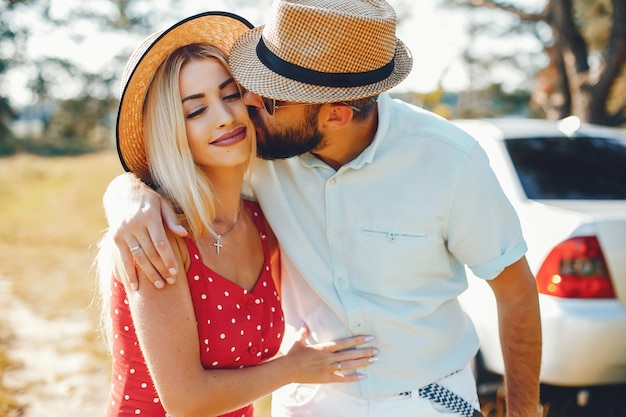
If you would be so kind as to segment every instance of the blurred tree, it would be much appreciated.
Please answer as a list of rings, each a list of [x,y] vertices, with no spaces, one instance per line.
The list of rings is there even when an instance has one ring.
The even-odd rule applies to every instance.
[[[15,10],[30,4],[34,0],[0,0],[0,86],[2,86],[6,74],[11,69],[22,61],[22,53],[24,45],[28,35],[28,29],[22,26],[12,18]],[[15,112],[10,105],[9,99],[3,88],[0,91],[0,155],[11,153],[16,149],[16,140],[9,126],[15,116]]]
[[[105,135],[109,140],[93,140],[94,136],[102,136],[103,129],[110,131],[119,88],[117,78],[129,54],[112,57],[111,65],[102,70],[94,72],[81,67],[72,59],[55,56],[52,50],[49,55],[34,57],[27,55],[28,41],[36,30],[53,30],[61,28],[77,42],[88,37],[90,33],[114,33],[118,32],[147,34],[159,19],[164,19],[165,13],[154,13],[145,7],[147,0],[98,0],[87,2],[78,2],[62,15],[53,12],[53,0],[0,0],[0,85],[6,84],[9,71],[19,71],[28,81],[30,111],[24,112],[13,108],[4,88],[0,89],[0,154],[8,154],[20,149],[40,153],[63,153],[65,148],[67,153],[85,152],[111,145],[110,135]],[[18,141],[10,128],[10,122],[19,114],[27,119],[20,121],[22,128]],[[36,17],[36,28],[32,19],[23,19],[27,15]],[[41,122],[41,129],[32,129],[29,125],[39,126]]]
[[[512,91],[507,91],[500,83],[493,83],[483,88],[460,92],[457,106],[456,117],[463,118],[484,118],[508,116],[514,115],[523,117],[528,116],[528,104],[530,97],[530,92],[519,89]]]
[[[35,57],[27,55],[29,40],[44,31],[51,33],[60,30],[78,46],[94,33],[111,38],[105,42],[118,42],[120,34],[125,39],[142,38],[157,29],[185,17],[187,13],[179,0],[162,0],[157,6],[152,0],[92,0],[88,2],[69,2],[64,5],[64,0],[0,0],[0,87],[7,78],[9,71],[21,73],[22,77],[28,79],[28,91],[22,101],[29,102],[27,109],[13,109],[5,88],[0,88],[0,155],[20,150],[41,153],[61,153],[65,147],[68,153],[84,152],[112,145],[114,121],[119,94],[119,78],[133,47],[120,50],[103,69],[87,70],[78,58],[67,55],[69,45],[59,45],[56,49]],[[231,0],[230,7],[257,18],[270,4],[271,0]],[[8,126],[16,116],[20,117],[18,141]],[[197,4],[198,11],[203,11],[207,5]]]
[[[617,126],[626,123],[626,26],[626,0],[547,0],[544,9],[535,12],[526,10],[515,3],[492,0],[445,0],[449,4],[479,9],[498,10],[513,17],[507,33],[531,32],[543,43],[548,62],[536,75],[536,85],[531,102],[548,118],[553,119],[576,115],[585,121],[604,125]],[[520,55],[516,56],[515,47],[506,58],[519,63]],[[482,25],[474,30],[484,31],[487,25]],[[492,28],[496,19],[492,18],[491,23]]]
[[[4,155],[13,153],[16,147],[16,139],[9,127],[10,122],[14,118],[15,114],[13,110],[10,106],[6,97],[0,97],[0,155]]]
[[[58,101],[55,106],[55,110],[46,121],[46,125],[44,129],[45,139],[27,141],[22,145],[22,149],[31,153],[46,155],[78,155],[109,147],[113,142],[112,134],[113,116],[117,103],[117,99],[110,97],[106,99],[92,97],[87,95]]]
[[[48,56],[37,58],[28,63],[37,70],[29,83],[30,90],[36,98],[35,106],[42,106],[54,109],[42,115],[43,131],[39,137],[31,137],[27,149],[33,153],[56,154],[62,153],[71,154],[82,153],[110,147],[113,142],[112,137],[113,115],[116,110],[118,89],[118,75],[127,58],[121,53],[111,60],[111,65],[98,72],[91,72],[80,67],[71,59]],[[148,33],[154,24],[148,17],[157,18],[157,12],[151,15],[135,7],[141,0],[103,0],[79,3],[62,16],[52,15],[50,7],[50,0],[38,0],[43,20],[53,27],[65,27],[77,42],[89,36],[90,31],[83,28],[89,27],[101,34],[120,32],[129,33]]]

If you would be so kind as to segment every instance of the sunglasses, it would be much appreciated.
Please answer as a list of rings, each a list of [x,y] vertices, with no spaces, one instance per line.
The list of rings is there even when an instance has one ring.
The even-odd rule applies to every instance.
[[[261,97],[265,109],[269,115],[274,115],[276,111],[280,108],[314,105],[316,103],[302,103],[280,104],[282,105],[277,104],[277,100],[271,98]],[[355,111],[360,111],[360,109],[350,105],[346,103],[335,103],[338,104],[347,105],[351,107]]]

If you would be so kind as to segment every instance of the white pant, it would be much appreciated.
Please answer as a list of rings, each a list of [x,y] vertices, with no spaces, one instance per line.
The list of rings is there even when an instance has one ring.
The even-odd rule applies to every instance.
[[[418,387],[408,395],[396,395],[388,397],[369,399],[351,396],[335,389],[335,384],[312,385],[308,384],[290,384],[272,393],[272,417],[419,417],[450,416],[456,415],[442,406],[420,397],[417,391]],[[474,379],[471,368],[468,366],[458,372],[442,379],[437,382],[467,401],[476,409],[480,408]]]

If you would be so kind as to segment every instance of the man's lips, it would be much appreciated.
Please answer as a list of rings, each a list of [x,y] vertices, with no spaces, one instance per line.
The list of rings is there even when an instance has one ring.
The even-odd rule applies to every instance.
[[[221,136],[211,143],[211,145],[220,146],[229,146],[233,144],[237,143],[245,139],[246,135],[246,127],[239,127]]]

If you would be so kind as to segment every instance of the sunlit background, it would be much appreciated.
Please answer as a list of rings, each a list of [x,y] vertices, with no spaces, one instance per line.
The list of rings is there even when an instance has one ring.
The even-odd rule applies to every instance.
[[[122,70],[133,49],[150,33],[161,30],[190,15],[209,10],[229,11],[243,16],[255,25],[263,24],[272,0],[0,0],[0,417],[21,417],[99,415],[107,397],[110,359],[98,336],[93,274],[90,268],[95,243],[106,225],[100,199],[108,182],[121,171],[115,150],[115,124]],[[626,126],[626,7],[612,8],[625,0],[389,0],[399,14],[398,37],[407,44],[414,57],[414,67],[408,79],[392,90],[391,94],[448,118],[502,117],[560,119],[574,114],[581,121],[610,126]]]
[[[405,91],[430,92],[440,86],[447,90],[458,91],[468,87],[471,80],[463,55],[468,48],[488,54],[510,49],[513,42],[518,50],[541,51],[541,45],[533,36],[525,35],[486,39],[470,35],[471,26],[485,18],[485,13],[477,10],[472,11],[443,4],[437,0],[391,0],[401,20],[398,29],[398,37],[408,45],[414,56],[415,65],[410,77],[396,90]],[[67,60],[91,72],[120,70],[114,57],[128,55],[143,37],[143,33],[132,33],[99,27],[97,23],[79,19],[59,27],[40,18],[44,12],[43,6],[24,8],[15,14],[15,18],[29,26],[33,33],[25,51],[29,57],[56,57]],[[139,1],[134,9],[137,14],[146,16],[152,28],[156,30],[164,28],[189,15],[208,10],[221,10],[236,13],[244,17],[256,26],[262,24],[265,15],[271,4],[271,0],[243,0],[237,1],[215,0],[200,2],[191,0],[183,1],[159,0],[155,1]],[[48,12],[51,18],[63,21],[70,18],[71,14],[79,9],[102,15],[115,13],[110,1],[50,0]],[[11,72],[3,83],[14,105],[32,104],[36,98],[28,87],[28,79],[34,72],[30,71]],[[508,71],[496,71],[492,82],[504,82],[509,89],[516,89],[519,83],[525,81],[523,75]],[[80,86],[73,86],[70,79],[53,90],[58,98],[70,98],[79,91]],[[520,0],[516,1],[527,10],[538,12],[546,2],[542,0]],[[491,24],[504,26],[514,24],[514,18],[501,13]],[[492,13],[487,19],[495,19]]]

